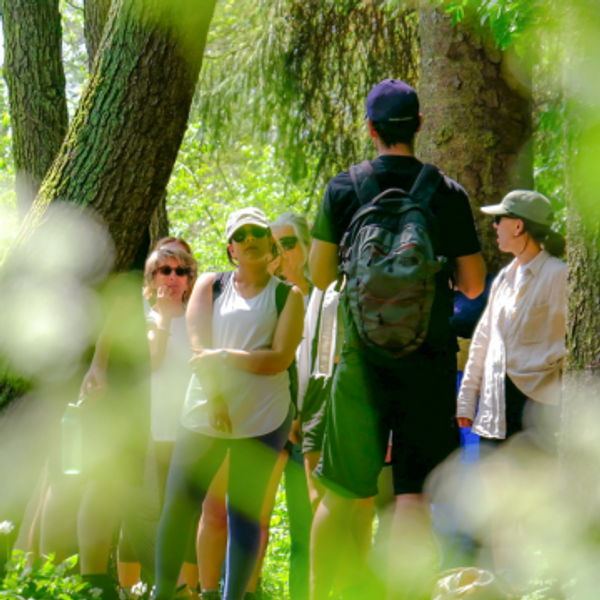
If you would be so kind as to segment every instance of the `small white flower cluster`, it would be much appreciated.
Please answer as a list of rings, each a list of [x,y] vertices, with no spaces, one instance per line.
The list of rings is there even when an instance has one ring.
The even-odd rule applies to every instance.
[[[14,527],[13,523],[9,521],[2,521],[4,522],[0,522],[0,534],[8,535],[13,531]]]
[[[124,588],[119,591],[120,600],[135,600],[143,596],[147,593],[148,589],[147,584],[140,582],[129,588]]]
[[[146,593],[148,589],[147,584],[141,582],[136,583],[131,589],[132,593],[136,598],[142,596]]]
[[[100,598],[103,590],[100,588],[93,588],[89,590],[89,592],[93,599],[94,598]]]

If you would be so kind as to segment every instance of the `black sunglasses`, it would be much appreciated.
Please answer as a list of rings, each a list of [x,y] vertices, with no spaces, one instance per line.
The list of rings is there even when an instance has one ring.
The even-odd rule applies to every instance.
[[[279,242],[283,249],[286,250],[293,250],[298,242],[298,238],[294,236],[284,236],[286,237],[279,238]]]
[[[179,267],[173,268],[170,266],[166,265],[158,268],[157,271],[163,275],[168,276],[174,271],[177,276],[181,277],[190,275],[191,271],[189,268]]]
[[[494,218],[494,223],[498,226],[503,218],[514,219],[519,219],[520,217],[510,214],[505,214],[501,215],[496,215]]]
[[[232,240],[238,243],[244,242],[249,235],[255,238],[259,239],[264,237],[268,234],[269,230],[265,228],[258,226],[253,225],[247,228],[241,228],[235,231],[231,237]]]

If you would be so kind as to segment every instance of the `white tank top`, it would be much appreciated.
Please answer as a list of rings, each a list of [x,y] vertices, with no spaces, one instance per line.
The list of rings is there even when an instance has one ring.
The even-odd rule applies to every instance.
[[[206,397],[197,377],[193,375],[188,390],[182,420],[183,425],[189,429],[212,437],[231,438],[257,437],[272,432],[283,423],[289,412],[291,400],[289,388],[289,379],[287,370],[274,375],[260,375],[224,366],[221,375],[221,394],[228,407],[232,423],[232,435],[217,431],[211,427]],[[252,299],[243,299],[236,290],[231,276],[225,285],[213,308],[213,348],[236,349],[249,351],[271,348],[278,319],[276,300],[277,279],[272,277],[263,291]]]

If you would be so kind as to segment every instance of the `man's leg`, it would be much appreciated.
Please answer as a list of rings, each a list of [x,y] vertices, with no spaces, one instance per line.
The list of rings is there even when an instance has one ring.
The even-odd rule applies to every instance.
[[[431,597],[431,591],[428,587],[437,569],[437,555],[435,542],[432,531],[429,504],[425,497],[421,494],[403,494],[396,498],[394,517],[389,551],[388,584],[388,600],[419,600]]]
[[[314,519],[311,540],[310,562],[311,566],[310,593],[311,600],[328,600],[331,591],[337,574],[341,557],[351,538],[348,524],[356,507],[357,500],[342,496],[331,490],[327,490],[324,497],[318,506]]]
[[[355,350],[343,351],[334,379],[332,393],[326,408],[327,416],[322,458],[315,472],[316,476],[328,489],[316,512],[311,539],[311,600],[324,600],[329,597],[341,558],[349,544],[352,518],[355,513],[357,499],[366,499],[377,495],[377,477],[383,465],[389,434],[390,426],[385,424],[386,413],[379,401],[387,399],[385,387],[382,383],[381,373]]]
[[[392,433],[392,468],[396,498],[392,531],[389,551],[388,596],[390,600],[419,600],[431,597],[431,590],[427,588],[438,568],[437,550],[432,531],[429,500],[423,493],[425,481],[429,474],[459,446],[460,437],[455,417],[456,356],[449,350],[432,357],[418,356],[404,364],[395,374],[399,401],[393,404]]]
[[[308,600],[309,592],[309,566],[310,538],[313,516],[313,512],[310,501],[306,474],[304,470],[303,459],[300,446],[295,445],[285,470],[285,480],[286,500],[290,529],[290,564],[289,587],[291,600]]]

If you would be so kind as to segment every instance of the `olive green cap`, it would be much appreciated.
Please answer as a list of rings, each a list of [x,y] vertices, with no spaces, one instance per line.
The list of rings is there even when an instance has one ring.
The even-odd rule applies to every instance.
[[[519,217],[544,226],[551,226],[554,218],[552,207],[550,201],[543,195],[535,191],[523,190],[514,190],[507,194],[502,200],[500,204],[482,207],[481,212],[491,215],[506,215]]]

